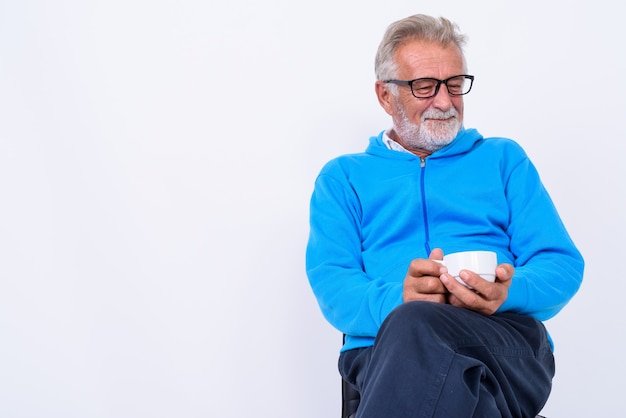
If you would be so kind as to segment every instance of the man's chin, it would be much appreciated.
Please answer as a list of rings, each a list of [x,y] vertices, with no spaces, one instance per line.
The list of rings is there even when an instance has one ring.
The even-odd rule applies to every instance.
[[[432,151],[440,149],[448,145],[453,142],[457,135],[458,131],[455,132],[445,132],[447,133],[438,132],[437,135],[429,135],[422,138],[421,143],[425,144],[426,148]]]
[[[429,142],[443,146],[447,145],[455,139],[461,129],[456,123],[452,126],[449,125],[445,126],[438,126],[437,129],[428,129],[425,136]]]

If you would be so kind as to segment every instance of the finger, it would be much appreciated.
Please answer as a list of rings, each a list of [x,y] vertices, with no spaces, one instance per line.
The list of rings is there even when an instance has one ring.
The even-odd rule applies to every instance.
[[[438,248],[436,248],[432,250],[429,256],[429,260],[442,260],[443,258],[443,253],[442,249]]]
[[[467,271],[461,272],[461,277],[472,289],[484,303],[491,304],[495,302],[499,306],[504,300],[508,292],[508,288],[510,285],[510,278],[505,282],[501,282],[498,280],[491,282],[474,273]]]
[[[459,306],[468,308],[474,310],[482,311],[488,302],[488,299],[474,288],[470,288],[460,282],[455,278],[448,274],[443,274],[441,278],[442,281],[450,293],[450,303]],[[484,283],[479,283],[479,285],[490,284],[483,279],[479,278]],[[461,274],[461,280],[469,279],[469,276],[466,275],[465,279],[463,278],[463,274]]]
[[[438,278],[440,276],[441,272],[442,265],[435,260],[431,259],[418,259],[412,261],[409,268],[409,274],[414,277],[431,276]]]
[[[514,272],[514,268],[512,265],[508,264],[500,264],[496,269],[496,276],[498,281],[501,282],[507,282],[511,280],[513,276]]]
[[[448,292],[446,288],[438,277],[433,275],[434,276],[423,276],[415,279],[412,283],[412,288],[417,292],[425,294],[444,294]]]
[[[442,283],[450,293],[455,294],[459,292],[462,292],[470,290],[466,286],[461,283],[454,277],[449,274],[450,273],[444,272],[446,273],[441,274],[440,279]]]
[[[495,313],[505,300],[508,286],[502,283],[492,283],[485,280],[473,273],[467,271],[463,271],[460,276],[466,283],[472,286],[472,289],[468,288],[461,284],[451,283],[456,280],[453,276],[448,275],[450,283],[444,283],[450,291],[449,301],[451,305],[467,308],[488,315]]]
[[[482,295],[487,299],[491,299],[490,295],[493,293],[493,283],[472,272],[466,270],[462,270],[459,274],[461,279],[464,283],[468,285],[470,289]]]

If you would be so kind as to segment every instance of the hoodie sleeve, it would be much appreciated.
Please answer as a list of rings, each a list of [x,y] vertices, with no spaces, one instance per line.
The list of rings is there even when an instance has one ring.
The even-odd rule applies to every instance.
[[[361,252],[361,209],[358,198],[347,177],[338,166],[334,164],[333,169],[325,168],[316,181],[310,204],[310,232],[306,255],[306,265],[309,281],[325,318],[336,328],[344,333],[356,336],[371,337],[375,336],[382,322],[391,310],[402,303],[402,283],[390,283],[386,280],[370,277],[364,270]]]
[[[523,156],[511,171],[506,186],[506,194],[509,205],[511,221],[507,232],[510,237],[510,249],[515,259],[514,264],[515,270],[508,298],[499,310],[531,315],[540,320],[546,320],[556,315],[578,291],[582,281],[584,265],[583,259],[566,230],[548,193],[541,182],[538,172],[521,148],[517,152]]]

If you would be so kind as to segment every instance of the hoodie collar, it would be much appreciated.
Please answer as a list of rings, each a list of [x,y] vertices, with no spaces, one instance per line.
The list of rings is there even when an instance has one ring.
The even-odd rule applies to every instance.
[[[378,136],[371,137],[366,152],[375,155],[384,156],[388,158],[409,159],[420,159],[416,155],[405,149],[401,145],[394,141],[389,143],[390,139],[386,134],[385,131],[381,131]],[[468,129],[462,128],[455,139],[448,145],[432,153],[429,157],[441,157],[461,154],[467,152],[473,147],[475,143],[483,139],[482,135],[475,129],[472,128]]]

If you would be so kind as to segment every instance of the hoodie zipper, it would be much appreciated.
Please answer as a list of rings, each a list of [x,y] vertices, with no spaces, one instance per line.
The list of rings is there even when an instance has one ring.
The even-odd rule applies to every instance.
[[[424,225],[425,241],[425,248],[427,256],[430,255],[431,250],[429,245],[430,241],[428,217],[425,195],[425,177],[426,157],[420,157],[420,188],[422,204],[422,212]]]

